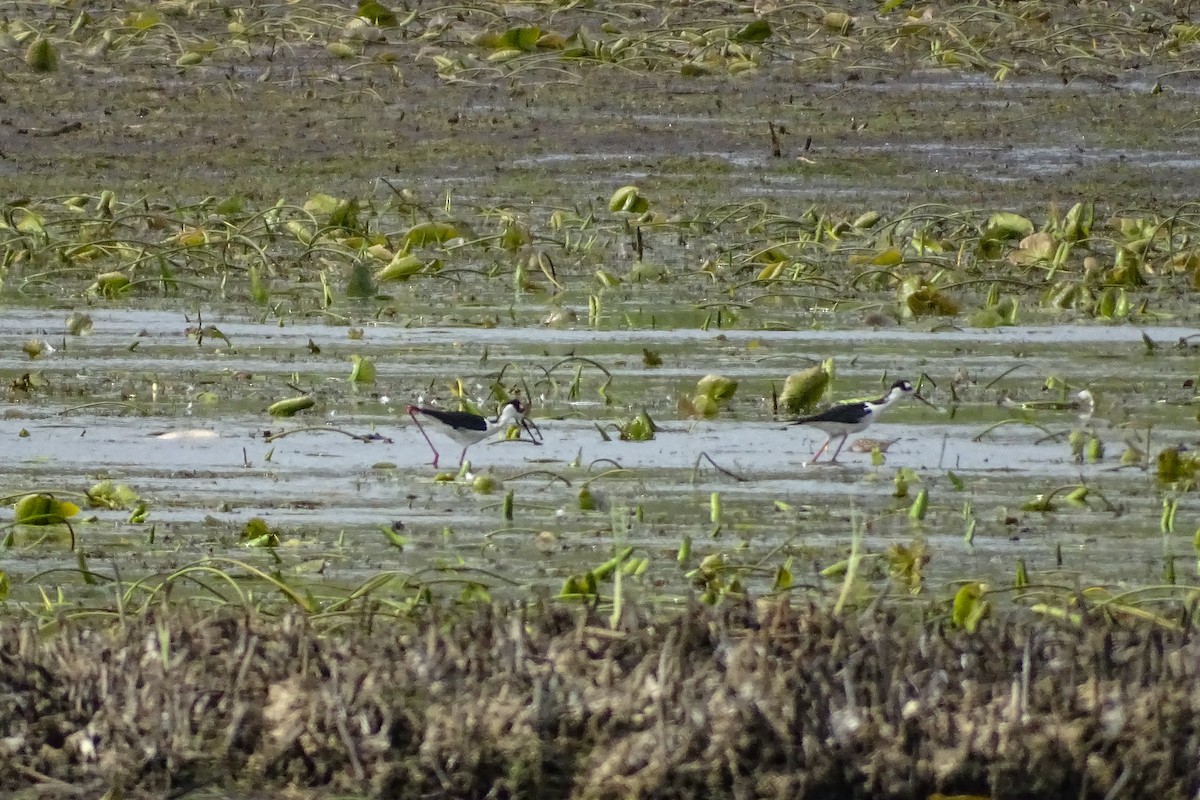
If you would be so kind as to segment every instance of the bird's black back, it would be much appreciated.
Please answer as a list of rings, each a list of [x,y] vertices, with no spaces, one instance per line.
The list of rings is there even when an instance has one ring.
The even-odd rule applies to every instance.
[[[867,415],[868,407],[866,403],[852,403],[836,405],[815,415],[799,418],[793,421],[793,425],[817,422],[828,422],[851,425],[858,422]]]
[[[488,430],[487,421],[484,417],[466,412],[456,411],[447,411],[429,408],[418,408],[417,411],[452,428],[463,430],[470,430],[484,432]]]

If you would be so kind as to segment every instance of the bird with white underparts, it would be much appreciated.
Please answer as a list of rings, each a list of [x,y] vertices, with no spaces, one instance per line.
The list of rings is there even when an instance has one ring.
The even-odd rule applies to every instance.
[[[463,411],[449,411],[413,405],[407,406],[407,412],[423,435],[434,455],[432,465],[436,470],[439,462],[440,454],[422,425],[422,419],[463,447],[458,466],[464,464],[467,448],[495,434],[509,431],[512,427],[519,427],[529,433],[530,439],[534,444],[541,444],[541,431],[529,417],[530,406],[519,399],[515,398],[505,403],[495,419],[489,419],[483,416]]]
[[[886,395],[876,400],[841,403],[816,414],[799,418],[790,422],[789,426],[807,426],[816,428],[826,433],[828,437],[811,459],[814,464],[833,440],[840,437],[841,441],[828,463],[837,463],[837,458],[849,435],[863,431],[880,417],[883,412],[900,399],[914,395],[922,400],[908,380],[901,379],[894,382]]]

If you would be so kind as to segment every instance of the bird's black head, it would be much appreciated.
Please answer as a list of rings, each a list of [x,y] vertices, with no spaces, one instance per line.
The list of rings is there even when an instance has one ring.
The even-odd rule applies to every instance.
[[[893,382],[892,389],[905,393],[913,393],[914,388],[910,381],[903,379]]]
[[[513,398],[506,403],[505,405],[512,408],[519,416],[525,416],[528,412],[529,409],[528,404],[524,403],[518,398]]]

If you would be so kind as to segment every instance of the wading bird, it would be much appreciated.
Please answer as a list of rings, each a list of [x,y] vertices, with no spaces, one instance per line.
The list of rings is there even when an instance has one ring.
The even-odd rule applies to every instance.
[[[877,400],[839,404],[817,414],[799,418],[788,424],[792,426],[810,426],[826,432],[828,438],[812,458],[814,464],[833,439],[840,436],[841,440],[829,463],[835,463],[840,452],[849,434],[861,432],[878,419],[879,415],[899,399],[914,394],[914,388],[908,380],[897,380],[886,395]]]
[[[437,469],[440,455],[421,423],[422,419],[432,424],[456,442],[463,445],[459,466],[464,462],[467,448],[499,432],[507,432],[511,427],[519,426],[528,432],[534,444],[541,444],[534,436],[533,429],[538,430],[538,440],[541,436],[540,429],[528,418],[529,406],[515,398],[506,403],[495,420],[490,420],[482,416],[466,412],[441,410],[409,405],[406,410],[428,443],[434,455],[432,466]]]

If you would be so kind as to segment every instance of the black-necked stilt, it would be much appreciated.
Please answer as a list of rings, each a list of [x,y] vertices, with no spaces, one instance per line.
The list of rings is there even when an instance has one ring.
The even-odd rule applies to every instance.
[[[520,426],[530,434],[531,441],[538,445],[530,426],[538,427],[527,418],[529,406],[518,399],[511,399],[503,406],[497,418],[493,420],[469,412],[447,411],[409,405],[407,411],[433,451],[434,455],[432,466],[437,469],[440,455],[421,424],[419,416],[435,424],[448,436],[463,446],[459,467],[464,462],[467,449],[473,444],[477,443],[498,432],[505,431],[514,426]]]
[[[806,425],[817,428],[827,433],[828,437],[811,460],[815,463],[833,439],[840,436],[842,440],[829,462],[835,462],[849,434],[862,431],[874,422],[882,412],[898,400],[914,393],[914,388],[908,380],[897,380],[891,387],[888,393],[878,400],[838,404],[818,414],[800,418],[791,422],[791,426]]]

